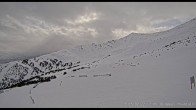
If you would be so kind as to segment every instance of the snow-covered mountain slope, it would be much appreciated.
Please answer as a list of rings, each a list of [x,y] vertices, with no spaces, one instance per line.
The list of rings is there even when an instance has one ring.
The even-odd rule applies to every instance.
[[[91,45],[81,45],[71,49],[62,50],[57,52],[30,59],[19,61],[15,61],[0,65],[0,107],[196,107],[196,89],[194,86],[191,90],[190,77],[192,76],[196,76],[196,62],[195,58],[196,54],[196,20],[195,19],[167,31],[149,34],[143,34],[133,33],[123,38],[106,42],[99,44],[92,43]]]

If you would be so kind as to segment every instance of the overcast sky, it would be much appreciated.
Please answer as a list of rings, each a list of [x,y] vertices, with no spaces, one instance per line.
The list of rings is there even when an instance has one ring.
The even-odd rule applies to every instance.
[[[62,49],[70,48],[77,45],[83,44],[94,43],[116,39],[123,37],[133,32],[140,33],[148,33],[161,31],[166,30],[172,28],[193,18],[196,17],[196,3],[194,2],[189,3],[183,2],[175,3],[177,2],[156,2],[145,2],[141,3],[133,2],[118,2],[114,3],[110,2],[103,3],[99,2],[96,3],[86,2],[85,3],[81,2],[74,3],[68,2],[63,2],[49,3],[45,2],[29,3],[22,2],[14,3],[15,2],[9,3],[1,2],[0,5],[0,59],[4,56],[14,55],[18,54],[23,55],[34,55],[48,53]]]

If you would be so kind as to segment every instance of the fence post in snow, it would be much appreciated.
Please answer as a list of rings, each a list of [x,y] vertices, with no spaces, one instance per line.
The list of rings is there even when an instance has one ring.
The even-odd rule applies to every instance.
[[[192,85],[193,83],[195,88],[195,81],[194,76],[191,76],[190,78],[191,84],[191,88],[192,90]]]

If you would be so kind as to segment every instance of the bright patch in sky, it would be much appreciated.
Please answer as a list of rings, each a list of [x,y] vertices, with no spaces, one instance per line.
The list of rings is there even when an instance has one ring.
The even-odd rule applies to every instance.
[[[65,19],[65,22],[69,24],[75,25],[88,23],[94,21],[98,19],[98,17],[97,13],[93,12],[89,13],[84,15],[78,16],[79,17],[74,20],[71,20]]]

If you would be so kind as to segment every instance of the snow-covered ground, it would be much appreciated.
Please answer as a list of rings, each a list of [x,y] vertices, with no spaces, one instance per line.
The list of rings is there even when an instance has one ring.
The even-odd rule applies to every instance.
[[[18,76],[23,75],[22,80],[24,80],[37,76],[47,77],[53,75],[57,77],[48,82],[38,83],[28,85],[20,87],[6,88],[7,86],[0,91],[0,107],[99,107],[97,108],[106,107],[184,107],[196,107],[196,87],[191,88],[190,79],[191,75],[196,77],[196,62],[195,58],[196,54],[196,20],[194,19],[186,23],[178,26],[170,30],[162,32],[150,34],[141,34],[133,33],[123,38],[106,42],[101,44],[84,45],[69,49],[37,57],[33,59],[29,59],[27,63],[23,61],[16,61],[0,65],[0,79],[3,80],[9,79],[5,84],[12,80],[17,80],[14,84],[20,83]],[[37,67],[38,72],[33,71]],[[61,65],[66,63],[66,65]]]

